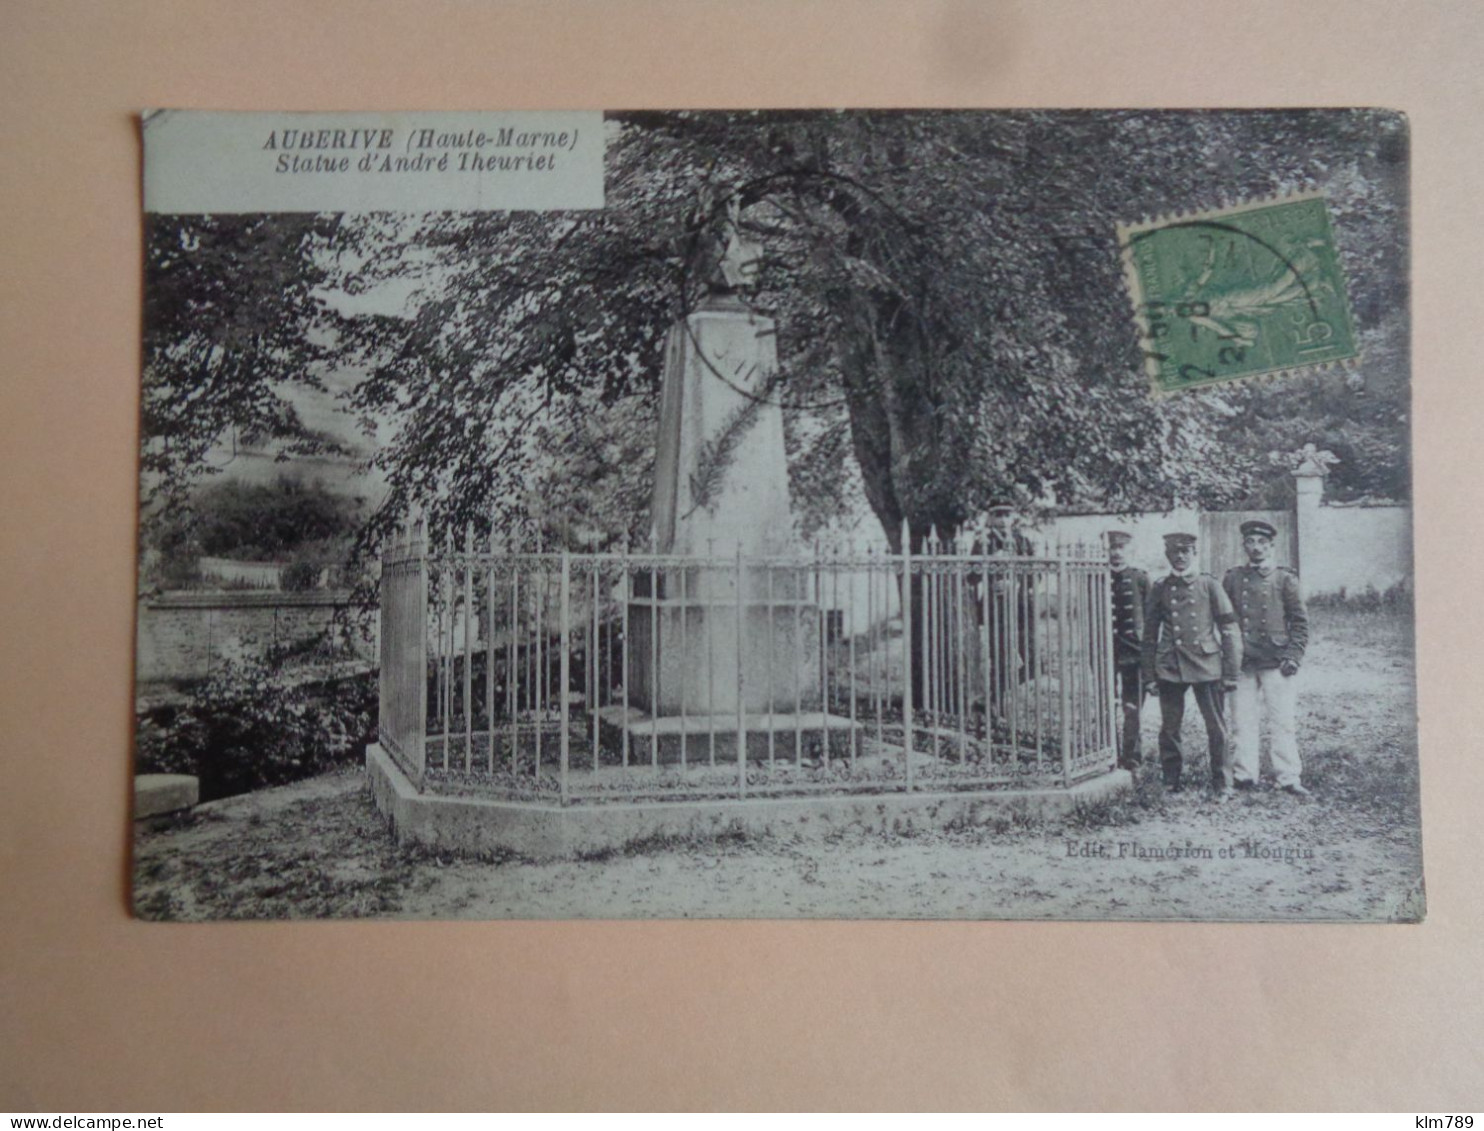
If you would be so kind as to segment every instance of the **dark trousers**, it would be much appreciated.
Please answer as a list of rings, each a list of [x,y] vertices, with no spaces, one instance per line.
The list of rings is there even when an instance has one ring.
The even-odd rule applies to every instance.
[[[1024,605],[1012,611],[1007,603],[1011,599],[1000,593],[991,593],[987,636],[989,651],[984,663],[989,664],[995,710],[1008,714],[1010,701],[1017,688],[1037,677],[1037,655],[1034,618],[1026,614]]]
[[[1126,768],[1142,764],[1140,725],[1141,710],[1145,692],[1139,662],[1117,665],[1118,688],[1122,710],[1122,722],[1119,765]]]
[[[1162,720],[1159,742],[1162,773],[1166,785],[1179,786],[1183,765],[1180,734],[1184,716],[1186,690],[1192,689],[1205,724],[1211,768],[1211,784],[1213,789],[1229,788],[1231,771],[1226,758],[1228,732],[1224,714],[1224,694],[1219,681],[1191,683],[1161,681],[1158,686]]]

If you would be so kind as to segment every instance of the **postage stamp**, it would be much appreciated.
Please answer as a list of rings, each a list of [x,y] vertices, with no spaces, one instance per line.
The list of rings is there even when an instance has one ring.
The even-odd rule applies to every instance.
[[[1245,203],[1213,211],[1159,218],[1116,229],[1140,334],[1146,370],[1158,392],[1169,392],[1241,378],[1317,368],[1358,356],[1357,339],[1348,308],[1344,281],[1323,196],[1316,193]]]

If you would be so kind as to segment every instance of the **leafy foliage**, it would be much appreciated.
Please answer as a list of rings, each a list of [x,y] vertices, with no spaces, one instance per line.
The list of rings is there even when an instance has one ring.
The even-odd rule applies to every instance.
[[[322,389],[319,368],[343,359],[337,332],[344,322],[323,295],[335,274],[343,237],[340,217],[292,214],[202,216],[147,216],[145,241],[144,373],[141,424],[143,473],[155,486],[155,501],[179,506],[193,483],[210,469],[205,457],[214,445],[234,428],[243,439],[279,442],[286,456],[335,450],[334,442],[306,427],[284,390],[295,385]]]
[[[747,400],[728,416],[712,437],[705,440],[698,447],[694,470],[691,474],[690,490],[694,508],[713,510],[740,442],[759,420],[766,401],[760,396]]]
[[[251,561],[293,561],[280,580],[285,588],[314,588],[324,566],[344,561],[362,521],[362,501],[331,492],[318,482],[305,483],[282,475],[270,485],[231,480],[210,483],[189,495],[187,505],[163,508],[146,527],[145,545],[153,550],[146,573],[150,582],[166,589],[195,588],[201,583],[199,559],[204,555]]]
[[[315,589],[318,584],[322,569],[316,562],[305,560],[299,560],[291,563],[282,570],[279,585],[286,591],[297,592]]]
[[[665,331],[703,296],[730,216],[764,252],[751,304],[776,320],[786,440],[802,533],[842,515],[859,492],[893,541],[903,519],[949,536],[993,500],[1109,511],[1270,501],[1286,490],[1285,454],[1310,441],[1342,456],[1330,487],[1342,498],[1404,495],[1407,490],[1405,123],[1388,112],[775,112],[621,113],[607,122],[607,207],[593,212],[154,218],[149,229],[144,468],[174,487],[200,473],[202,455],[227,427],[278,440],[295,452],[327,443],[304,428],[284,390],[317,381],[329,361],[368,366],[351,402],[365,420],[390,422],[395,434],[377,455],[392,492],[361,538],[367,550],[412,506],[427,507],[434,531],[540,532],[548,544],[600,545],[644,535]],[[1114,235],[1116,222],[1315,187],[1326,192],[1366,359],[1360,372],[1154,398],[1143,375]],[[405,315],[343,316],[326,296],[365,294],[390,281],[418,284]]]
[[[1221,445],[1249,464],[1254,488],[1243,502],[1257,508],[1285,508],[1293,505],[1292,456],[1308,442],[1338,458],[1326,482],[1326,495],[1331,501],[1404,500],[1410,497],[1410,389],[1406,354],[1408,337],[1404,311],[1392,310],[1383,315],[1379,325],[1362,333],[1363,360],[1357,372],[1330,372],[1287,378],[1281,383],[1238,387],[1227,396],[1233,412],[1220,424]]]
[[[255,660],[228,664],[196,687],[184,707],[163,709],[140,719],[136,739],[136,764],[138,773],[188,773],[199,777],[203,801],[306,778],[359,755],[370,738],[375,712],[375,685],[368,677],[339,682],[317,692],[290,679],[281,668]]]
[[[197,495],[193,508],[199,513],[197,536],[202,552],[210,555],[257,560],[278,560],[310,543],[346,537],[357,529],[358,507],[356,501],[331,492],[318,482],[307,483],[281,476],[273,484],[258,484],[230,481],[209,485]]]
[[[1349,592],[1343,587],[1335,593],[1315,594],[1308,602],[1311,607],[1368,614],[1401,613],[1409,617],[1415,612],[1415,596],[1411,587],[1403,582],[1398,582],[1381,591],[1370,585],[1358,592]]]
[[[672,263],[650,246],[655,236],[644,216],[613,208],[590,214],[463,214],[409,218],[402,238],[437,265],[437,276],[410,319],[369,318],[359,326],[358,347],[381,359],[355,393],[355,408],[371,416],[395,416],[399,430],[378,457],[390,485],[382,523],[418,504],[429,507],[434,526],[458,531],[471,521],[481,530],[551,522],[550,539],[561,536],[560,519],[532,489],[551,480],[541,470],[553,462],[549,441],[564,437],[600,447],[605,418],[615,424],[615,454],[634,454],[644,472],[652,460],[654,405],[658,397],[657,354],[673,309]],[[635,502],[644,497],[625,477],[603,476],[600,484]],[[588,505],[569,499],[589,514],[613,511],[601,488]],[[621,527],[640,525],[631,509]]]
[[[427,272],[427,289],[412,319],[376,319],[361,327],[361,347],[386,357],[355,395],[363,412],[397,414],[402,430],[382,459],[394,485],[391,512],[418,500],[432,505],[434,523],[552,526],[531,507],[530,483],[550,461],[540,421],[582,419],[585,432],[643,419],[632,403],[657,400],[664,330],[702,296],[729,210],[765,252],[752,305],[776,319],[790,466],[807,525],[836,516],[847,492],[860,488],[891,539],[904,518],[948,535],[995,498],[1122,510],[1236,502],[1282,478],[1270,455],[1313,438],[1354,449],[1353,462],[1394,483],[1406,461],[1404,415],[1391,392],[1407,386],[1398,310],[1406,257],[1399,224],[1406,135],[1393,115],[1313,112],[1179,114],[769,112],[628,114],[610,120],[607,208],[591,213],[408,218],[398,235]],[[1377,359],[1365,376],[1377,419],[1362,424],[1344,374],[1296,388],[1226,388],[1155,400],[1143,377],[1113,232],[1117,221],[1318,186],[1329,192],[1357,319]],[[637,508],[611,527],[643,528],[644,491],[614,482],[594,485],[585,511]],[[391,255],[379,267],[394,274],[407,265]]]

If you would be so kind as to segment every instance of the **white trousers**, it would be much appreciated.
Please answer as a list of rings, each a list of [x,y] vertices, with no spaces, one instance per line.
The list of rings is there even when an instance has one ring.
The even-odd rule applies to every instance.
[[[1296,740],[1296,692],[1297,676],[1286,677],[1276,668],[1241,673],[1231,700],[1233,729],[1232,756],[1233,778],[1238,781],[1257,782],[1260,772],[1260,737],[1262,716],[1266,713],[1270,731],[1272,764],[1280,787],[1300,783],[1301,763]]]

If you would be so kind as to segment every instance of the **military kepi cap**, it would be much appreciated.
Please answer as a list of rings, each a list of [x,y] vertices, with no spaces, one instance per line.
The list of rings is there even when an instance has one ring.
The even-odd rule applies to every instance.
[[[1197,536],[1191,533],[1177,532],[1164,534],[1164,541],[1167,549],[1181,547],[1193,547],[1197,542]]]
[[[1110,548],[1124,546],[1130,543],[1133,537],[1130,532],[1122,530],[1111,530],[1106,532],[1107,543]]]
[[[1277,532],[1276,528],[1268,522],[1260,520],[1251,520],[1241,524],[1239,529],[1243,537],[1256,534],[1265,536],[1271,539],[1276,538]]]

